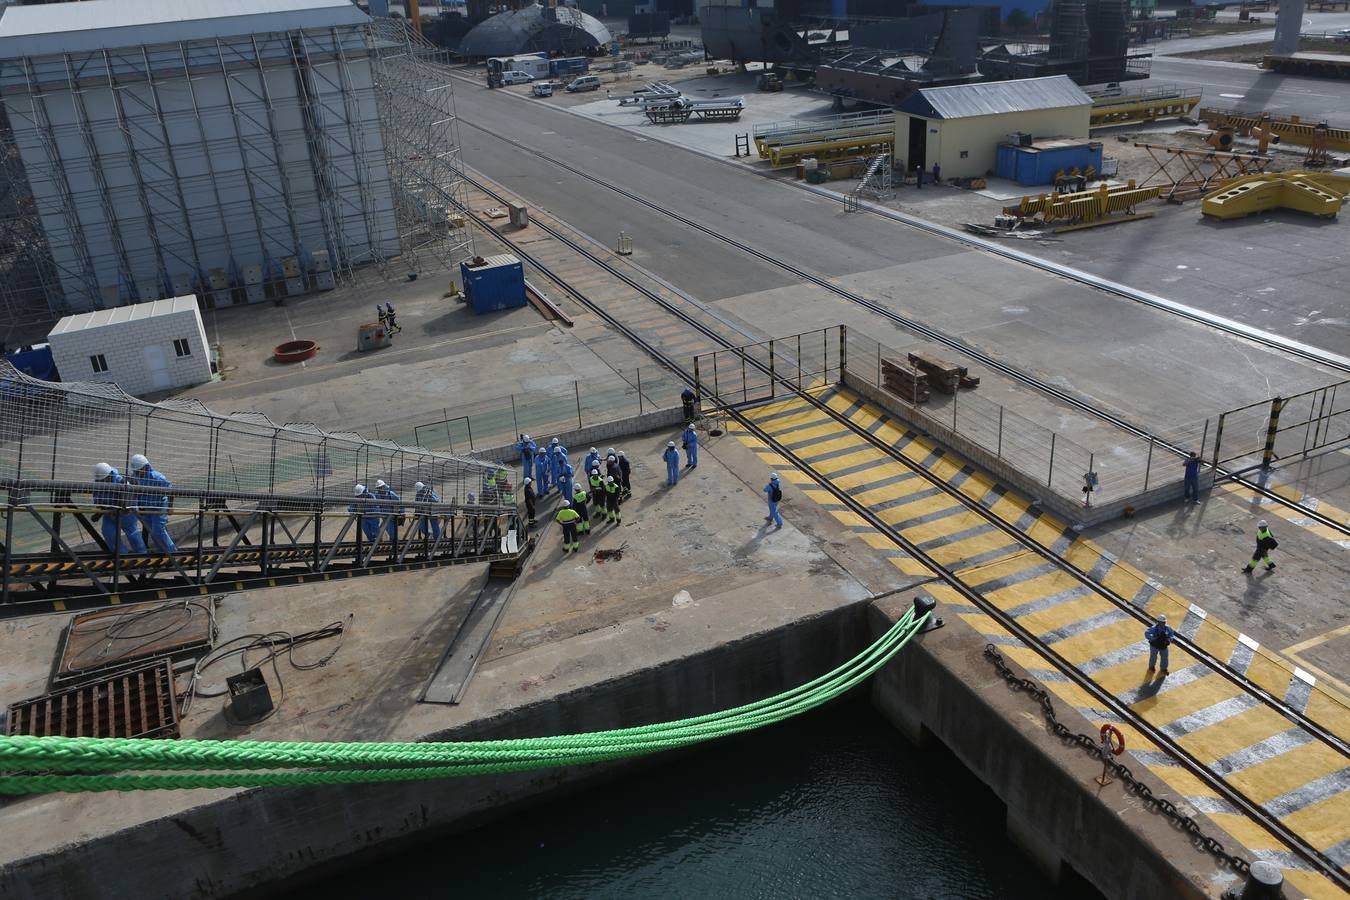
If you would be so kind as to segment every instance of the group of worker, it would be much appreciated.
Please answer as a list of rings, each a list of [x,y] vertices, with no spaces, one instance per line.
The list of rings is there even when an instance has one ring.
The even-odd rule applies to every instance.
[[[130,459],[130,476],[125,476],[107,462],[99,462],[94,467],[94,481],[107,486],[93,493],[93,502],[100,510],[94,517],[100,520],[104,543],[109,551],[123,555],[143,555],[147,553],[147,545],[142,533],[142,524],[156,549],[163,553],[175,553],[177,549],[168,531],[169,490],[173,485],[164,475],[155,469],[144,454],[133,454]],[[164,489],[151,492],[139,492],[121,486],[146,486]]]
[[[379,324],[385,327],[386,333],[391,336],[402,331],[402,328],[397,323],[395,310],[391,302],[386,301],[383,307],[378,303],[376,304],[377,316]]]

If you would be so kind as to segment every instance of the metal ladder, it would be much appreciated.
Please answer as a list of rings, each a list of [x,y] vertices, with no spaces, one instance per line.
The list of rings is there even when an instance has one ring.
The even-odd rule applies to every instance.
[[[861,200],[865,197],[872,200],[881,201],[892,199],[895,195],[892,182],[892,154],[888,152],[879,154],[872,159],[864,176],[857,187],[845,198],[845,212],[861,212]]]

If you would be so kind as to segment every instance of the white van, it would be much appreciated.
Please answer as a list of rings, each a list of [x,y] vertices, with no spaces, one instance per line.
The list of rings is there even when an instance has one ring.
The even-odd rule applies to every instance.
[[[594,75],[585,75],[577,78],[568,84],[566,88],[567,92],[578,92],[596,90],[600,87],[601,83],[599,77]]]
[[[508,70],[501,73],[501,80],[504,85],[512,85],[529,83],[534,80],[532,76],[522,71],[516,70]]]

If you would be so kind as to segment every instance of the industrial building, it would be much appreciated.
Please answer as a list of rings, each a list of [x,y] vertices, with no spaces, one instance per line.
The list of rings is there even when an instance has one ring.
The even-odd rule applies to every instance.
[[[593,52],[605,47],[611,40],[610,32],[599,20],[575,8],[530,4],[520,9],[504,11],[490,17],[471,28],[459,44],[458,53],[469,58],[504,57],[519,53],[539,51],[569,55]]]
[[[896,155],[910,171],[939,164],[943,177],[983,176],[996,170],[997,146],[1017,132],[1040,138],[1088,138],[1092,99],[1066,75],[1015,81],[921,88],[899,105],[896,114]]]
[[[429,48],[399,20],[372,20],[347,0],[91,0],[6,8],[0,19],[0,299],[11,324],[51,320],[60,315],[196,293],[210,307],[272,299],[334,287],[361,267],[401,257],[400,273],[436,259],[447,265],[463,255],[469,234],[451,208],[461,180],[452,93]]]
[[[128,394],[137,395],[180,388],[212,380],[210,350],[195,296],[185,296],[62,317],[48,336],[53,357],[64,380],[115,384]]]

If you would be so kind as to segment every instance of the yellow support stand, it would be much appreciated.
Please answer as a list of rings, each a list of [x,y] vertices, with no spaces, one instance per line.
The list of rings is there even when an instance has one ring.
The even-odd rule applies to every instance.
[[[1339,213],[1345,197],[1350,193],[1350,177],[1324,173],[1295,171],[1279,173],[1260,173],[1232,179],[1203,198],[1201,210],[1205,216],[1223,220],[1239,218],[1274,209],[1289,209],[1320,217],[1334,217]]]

